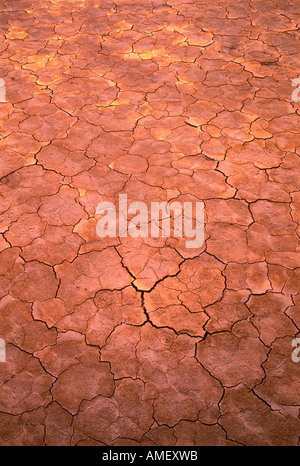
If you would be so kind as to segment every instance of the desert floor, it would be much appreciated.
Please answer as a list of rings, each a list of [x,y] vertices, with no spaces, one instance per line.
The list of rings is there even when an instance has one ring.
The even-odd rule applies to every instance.
[[[293,342],[299,336],[300,316],[300,171],[299,104],[296,78],[300,72],[299,7],[297,0],[60,0],[0,0],[0,76],[6,85],[6,101],[0,102],[0,229],[0,335],[6,346],[6,361],[0,362],[0,445],[297,445],[299,441],[300,365]],[[110,202],[118,207],[119,194],[127,195],[128,204],[142,201],[150,210],[152,202],[204,203],[204,244],[188,249],[184,237],[168,236],[98,236],[96,226],[103,216],[96,212],[99,202]]]

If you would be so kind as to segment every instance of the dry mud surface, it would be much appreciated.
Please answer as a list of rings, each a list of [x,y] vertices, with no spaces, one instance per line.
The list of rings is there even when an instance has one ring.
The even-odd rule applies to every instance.
[[[292,81],[299,74],[299,2],[295,0],[215,0],[103,0],[12,0],[0,3],[0,76],[6,83],[7,103],[0,103],[1,194],[0,274],[0,337],[5,340],[7,362],[0,362],[0,444],[7,445],[297,445],[299,441],[300,365],[292,361],[292,340],[300,334],[300,261],[299,242],[300,175],[299,104],[292,99]],[[116,202],[120,193],[126,193],[129,201],[205,201],[205,242],[200,249],[186,249],[181,238],[98,238],[96,207],[100,201]]]

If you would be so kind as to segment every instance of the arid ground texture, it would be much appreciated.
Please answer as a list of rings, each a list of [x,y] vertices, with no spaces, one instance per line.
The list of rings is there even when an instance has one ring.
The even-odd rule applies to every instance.
[[[0,275],[0,336],[6,344],[6,361],[0,362],[0,445],[25,445],[178,445],[295,445],[299,444],[300,363],[292,359],[293,340],[300,337],[300,150],[299,123],[300,105],[294,81],[300,74],[300,5],[298,0],[0,0],[0,77],[6,83],[6,101],[0,102]],[[119,194],[127,194],[128,202],[204,202],[205,240],[200,248],[187,248],[181,237],[98,237],[95,227],[100,218],[95,209],[100,202],[118,203]]]

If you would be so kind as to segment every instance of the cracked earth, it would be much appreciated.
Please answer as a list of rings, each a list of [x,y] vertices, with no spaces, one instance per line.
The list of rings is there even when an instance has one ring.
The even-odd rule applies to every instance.
[[[293,102],[291,81],[299,74],[299,3],[295,0],[210,0],[13,0],[0,2],[0,69],[7,88],[7,103],[0,103],[1,186],[0,285],[0,337],[6,341],[7,362],[0,364],[0,445],[295,445],[299,443],[300,366],[291,360],[291,341],[300,334],[300,265],[299,236],[300,180],[299,103]],[[181,238],[98,238],[96,207],[102,201],[116,202],[121,192],[132,201],[205,201],[205,241],[201,249],[186,249]]]

